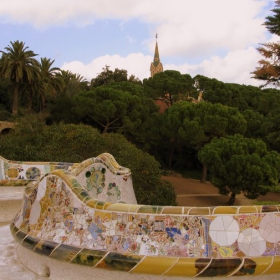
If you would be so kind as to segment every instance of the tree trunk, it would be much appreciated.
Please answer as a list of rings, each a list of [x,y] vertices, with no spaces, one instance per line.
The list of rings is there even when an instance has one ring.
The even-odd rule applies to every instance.
[[[108,132],[109,126],[109,124],[108,121],[104,127],[103,132],[102,130],[102,134],[106,134]]]
[[[169,157],[169,159],[168,166],[170,170],[172,166],[173,157],[174,153],[174,143],[175,142],[171,141],[171,147]]]
[[[18,113],[18,97],[19,83],[16,83],[13,89],[13,96],[12,111],[12,115],[17,115]]]
[[[236,195],[233,191],[230,196],[229,201],[228,200],[229,205],[234,205],[235,201]]]
[[[43,112],[45,109],[45,101],[46,103],[45,99],[46,100],[45,96],[42,96],[41,99],[42,103],[41,104],[40,112]]]
[[[207,166],[203,164],[202,176],[200,181],[201,183],[205,183],[207,178]]]

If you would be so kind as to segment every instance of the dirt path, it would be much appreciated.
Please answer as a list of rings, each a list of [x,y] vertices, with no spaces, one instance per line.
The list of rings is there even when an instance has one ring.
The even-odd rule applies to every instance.
[[[228,205],[229,196],[220,195],[217,188],[213,186],[210,182],[202,183],[198,180],[182,178],[183,177],[163,176],[161,178],[170,182],[174,187],[175,191],[177,195],[177,202],[179,206],[196,206],[198,207],[209,206]],[[275,201],[275,204],[280,204],[280,193],[269,193],[265,196],[260,196],[256,201]],[[237,196],[235,205],[250,205],[254,204],[255,200],[251,200],[246,198],[241,194]]]

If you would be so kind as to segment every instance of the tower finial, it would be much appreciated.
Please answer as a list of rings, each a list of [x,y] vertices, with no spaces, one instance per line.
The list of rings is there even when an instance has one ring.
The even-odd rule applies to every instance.
[[[160,61],[159,53],[158,48],[157,37],[158,39],[158,34],[157,32],[155,36],[156,40],[156,43],[154,56],[154,60],[151,64],[150,70],[151,72],[151,77],[153,77],[155,73],[163,72],[163,67],[161,62]]]

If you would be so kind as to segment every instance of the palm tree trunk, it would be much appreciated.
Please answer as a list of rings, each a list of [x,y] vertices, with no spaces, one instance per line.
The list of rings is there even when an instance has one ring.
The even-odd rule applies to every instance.
[[[28,109],[27,109],[29,114],[31,114],[32,106],[32,94],[30,94],[28,100]]]
[[[15,83],[15,85],[13,89],[13,96],[12,111],[12,115],[17,115],[18,113],[18,97],[19,83],[17,83],[19,82]]]
[[[45,96],[42,96],[41,100],[42,98],[41,102],[42,100],[42,106],[41,104],[42,108],[41,106],[40,110],[42,113],[45,109],[45,101],[46,103],[45,99],[46,100]]]

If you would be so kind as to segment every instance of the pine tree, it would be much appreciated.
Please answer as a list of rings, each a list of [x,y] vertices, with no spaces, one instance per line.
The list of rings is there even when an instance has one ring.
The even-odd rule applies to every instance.
[[[254,79],[265,81],[265,83],[260,87],[264,87],[268,85],[273,85],[277,87],[280,85],[280,44],[274,42],[272,43],[267,43],[261,44],[261,46],[257,49],[263,57],[263,59],[259,61],[259,65],[254,72],[252,72]],[[275,0],[275,7],[272,9],[273,15],[266,17],[266,20],[264,24],[270,33],[280,36],[280,0]]]

